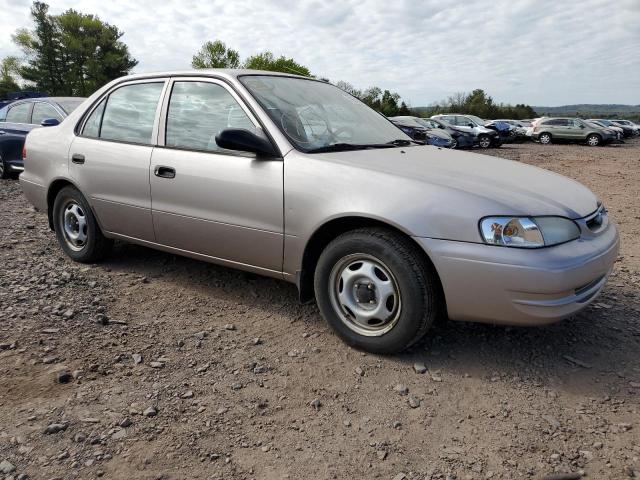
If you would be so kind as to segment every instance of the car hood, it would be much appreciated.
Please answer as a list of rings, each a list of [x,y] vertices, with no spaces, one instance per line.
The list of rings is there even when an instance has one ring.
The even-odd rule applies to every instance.
[[[356,151],[322,154],[323,160],[344,164],[350,167],[389,176],[406,178],[407,182],[386,182],[398,186],[397,196],[406,196],[410,186],[415,188],[415,181],[421,185],[418,190],[423,190],[428,197],[429,187],[440,192],[444,190],[456,196],[438,194],[439,199],[451,198],[458,205],[468,200],[469,209],[484,215],[523,215],[540,216],[545,215],[562,216],[574,219],[585,217],[597,209],[597,198],[589,189],[574,180],[546,170],[514,161],[478,154],[429,146],[414,146],[402,148]],[[442,205],[440,209],[447,209],[449,205]],[[416,202],[421,199],[409,199]]]

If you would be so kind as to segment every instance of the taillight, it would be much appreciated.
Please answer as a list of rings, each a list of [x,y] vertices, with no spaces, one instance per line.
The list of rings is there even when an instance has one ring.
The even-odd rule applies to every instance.
[[[23,146],[22,153],[22,160],[24,161],[26,158],[26,148],[27,147]]]

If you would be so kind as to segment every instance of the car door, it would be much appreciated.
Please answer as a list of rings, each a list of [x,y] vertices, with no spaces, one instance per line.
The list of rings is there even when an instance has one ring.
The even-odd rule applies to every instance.
[[[153,147],[156,143],[161,96],[166,84],[165,78],[131,82],[117,86],[96,103],[81,125],[80,133],[73,142],[69,151],[69,172],[84,194],[88,197],[103,230],[128,237],[155,242],[151,210],[151,197],[149,179],[149,168]]]
[[[585,135],[585,130],[584,126],[582,126],[581,122],[575,119],[567,119],[567,125],[566,129],[568,138],[572,140],[579,140],[584,139]]]
[[[163,105],[163,125],[158,148],[154,149],[151,165],[151,190],[154,227],[158,243],[185,251],[192,252],[237,265],[274,272],[282,272],[283,246],[283,162],[281,158],[258,158],[255,154],[223,149],[216,144],[215,136],[226,128],[243,128],[264,136],[259,124],[239,96],[223,82],[212,79],[175,78]]]

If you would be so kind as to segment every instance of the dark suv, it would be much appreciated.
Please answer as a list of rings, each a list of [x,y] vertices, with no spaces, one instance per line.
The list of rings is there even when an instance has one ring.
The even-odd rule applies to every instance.
[[[580,119],[574,118],[546,118],[536,124],[532,136],[533,140],[537,140],[542,144],[548,144],[558,140],[585,143],[590,146],[596,146],[610,143],[616,139],[612,132],[594,124],[590,124]]]
[[[26,135],[35,128],[42,126],[53,126],[58,124],[86,99],[78,97],[52,97],[48,98],[34,98],[19,100],[11,103],[0,110],[0,178],[7,178],[15,176],[24,170],[22,156],[22,151]]]

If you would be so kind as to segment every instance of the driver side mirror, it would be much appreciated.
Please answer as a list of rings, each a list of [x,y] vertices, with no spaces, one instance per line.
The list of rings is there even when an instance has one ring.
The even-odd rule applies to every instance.
[[[41,126],[44,127],[56,126],[60,124],[60,122],[58,119],[54,118],[45,118],[47,119],[43,119],[41,123]]]
[[[230,129],[223,130],[223,131],[216,135],[215,140],[218,146],[225,149],[232,150],[250,152],[254,153],[260,156],[264,156],[271,157],[278,156],[278,153],[271,143],[252,132],[245,129]]]
[[[476,126],[472,123],[468,123],[467,126],[473,128]]]

